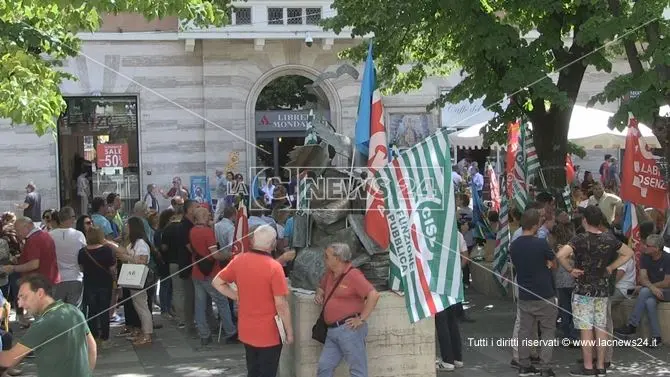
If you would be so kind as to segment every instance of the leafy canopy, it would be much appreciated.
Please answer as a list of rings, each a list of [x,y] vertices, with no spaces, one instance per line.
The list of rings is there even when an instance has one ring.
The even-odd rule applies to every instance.
[[[533,124],[539,156],[544,168],[549,160],[562,172],[563,158],[568,149],[567,134],[572,107],[577,100],[580,87],[587,65],[610,73],[612,54],[622,51],[619,43],[609,43],[635,29],[630,38],[640,38],[640,25],[661,14],[669,0],[578,0],[335,0],[333,6],[339,14],[326,21],[326,27],[338,32],[347,27],[352,27],[354,36],[374,35],[374,50],[380,79],[389,91],[396,93],[418,88],[427,76],[449,73],[458,65],[466,77],[446,94],[440,97],[433,106],[485,97],[484,106],[497,113],[485,138],[485,142],[504,141],[505,127],[499,126],[524,114]],[[602,99],[612,102],[634,85],[643,90],[651,86],[667,91],[668,80],[661,84],[656,81],[657,74],[649,73],[636,81],[626,76],[616,79]],[[667,62],[670,56],[667,51],[667,21],[662,27],[666,39],[655,43],[666,46],[655,53],[654,60]],[[366,46],[359,46],[345,52],[345,57],[362,60]],[[641,95],[638,102],[647,101],[649,107],[658,105],[659,100],[647,100],[648,95]],[[509,95],[513,103],[505,109],[500,104]],[[618,4],[619,13],[613,12],[612,6]]]
[[[39,136],[55,128],[55,121],[66,107],[58,86],[65,79],[77,79],[57,69],[66,58],[76,56],[80,49],[80,41],[76,36],[77,31],[98,31],[102,14],[128,12],[143,14],[148,20],[170,16],[193,20],[197,26],[222,25],[227,21],[225,9],[229,0],[51,0],[13,1],[0,0],[0,117],[10,118],[14,124],[31,124]]]
[[[313,82],[312,80],[303,76],[295,75],[288,75],[277,78],[267,85],[261,92],[258,98],[256,106],[256,110],[294,110],[303,108],[308,103],[316,103],[318,100],[317,95],[307,89]]]

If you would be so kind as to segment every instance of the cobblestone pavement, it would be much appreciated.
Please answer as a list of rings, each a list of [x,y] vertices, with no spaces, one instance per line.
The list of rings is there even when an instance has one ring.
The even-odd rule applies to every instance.
[[[123,338],[114,338],[112,349],[100,351],[95,376],[114,377],[202,377],[215,376],[238,377],[246,376],[243,345],[216,344],[203,349],[199,349],[199,340],[187,335],[185,331],[177,329],[174,323],[155,315],[156,322],[165,325],[162,329],[156,330],[154,344],[136,348]],[[484,297],[471,291],[467,295],[470,304],[469,315],[477,322],[461,324],[464,349],[464,368],[451,372],[439,372],[438,376],[496,377],[517,376],[517,371],[509,367],[512,352],[508,347],[488,346],[476,346],[475,341],[479,339],[510,339],[514,320],[514,307],[511,301]],[[641,352],[631,348],[615,349],[614,367],[607,374],[614,376],[670,376],[670,346],[663,346],[656,349],[641,348]],[[556,347],[554,351],[555,371],[558,376],[567,376],[569,369],[581,355],[579,350]],[[31,360],[27,358],[22,367],[26,377],[36,376]],[[117,334],[120,328],[114,328],[112,333]],[[397,371],[397,377],[403,376],[402,371]]]

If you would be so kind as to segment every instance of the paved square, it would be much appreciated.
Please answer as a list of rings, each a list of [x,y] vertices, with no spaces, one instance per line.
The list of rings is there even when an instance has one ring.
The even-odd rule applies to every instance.
[[[243,346],[216,343],[201,350],[198,339],[188,336],[184,330],[177,329],[174,323],[155,316],[156,322],[165,325],[156,331],[153,345],[135,348],[123,338],[113,337],[113,348],[99,352],[98,363],[94,375],[105,377],[206,377],[211,376],[246,377],[246,370]],[[517,376],[517,371],[509,367],[512,352],[508,347],[486,346],[474,346],[474,339],[507,339],[511,337],[515,311],[512,301],[484,297],[470,290],[466,295],[472,307],[467,311],[476,323],[461,323],[461,333],[463,338],[465,367],[452,372],[440,372],[438,377],[508,377]],[[670,353],[667,345],[654,349],[639,349],[625,348],[615,350],[614,368],[607,374],[615,376],[649,375],[654,376],[670,376]],[[558,347],[554,349],[555,371],[558,376],[567,376],[569,369],[581,355],[581,350]],[[35,368],[29,358],[22,365],[25,377],[36,377]],[[120,330],[117,326],[112,332],[117,335]],[[396,376],[401,377],[403,372],[399,370]]]

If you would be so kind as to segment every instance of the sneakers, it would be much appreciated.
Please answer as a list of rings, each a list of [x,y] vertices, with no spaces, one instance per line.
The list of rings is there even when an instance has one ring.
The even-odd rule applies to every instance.
[[[610,369],[611,365],[611,362],[605,362],[604,365],[605,369]],[[583,366],[584,360],[582,359],[578,359],[577,362],[577,364]],[[594,358],[593,361],[593,365],[596,366],[597,364],[597,359]]]
[[[201,346],[207,346],[213,342],[213,340],[211,336],[210,336],[206,338],[201,338],[200,341]]]
[[[513,359],[512,359],[510,363],[510,367],[517,369],[520,368],[520,365],[517,360]]]
[[[606,369],[596,369],[596,375],[600,377],[604,377],[608,374],[607,373]]]
[[[542,373],[536,367],[531,365],[532,366],[526,367],[521,366],[519,369],[519,373],[518,376],[523,377],[540,375]]]
[[[461,361],[456,360],[455,362],[454,360],[454,364],[455,368],[462,368],[464,367],[464,363]]]
[[[597,376],[596,370],[594,369],[588,369],[584,368],[583,364],[582,364],[571,369],[569,373],[570,376],[580,377],[585,376]]]
[[[555,377],[556,375],[551,368],[549,368],[541,371],[541,376],[544,377]]]
[[[627,326],[617,329],[614,330],[615,334],[626,336],[633,335],[636,333],[636,326],[633,326],[629,324]]]
[[[455,365],[453,364],[447,363],[441,360],[436,360],[436,368],[441,371],[454,371],[455,369]]]
[[[662,338],[660,337],[653,337],[649,339],[649,343],[645,346],[648,348],[656,348],[662,345]]]

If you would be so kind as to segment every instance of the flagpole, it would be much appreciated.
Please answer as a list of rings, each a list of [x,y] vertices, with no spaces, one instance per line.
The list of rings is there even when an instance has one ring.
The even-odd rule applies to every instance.
[[[356,159],[357,153],[356,144],[354,143],[352,152],[350,169],[349,173],[348,196],[351,195],[352,190],[353,178],[353,171]],[[345,227],[349,227],[348,218],[349,217],[345,217]]]

